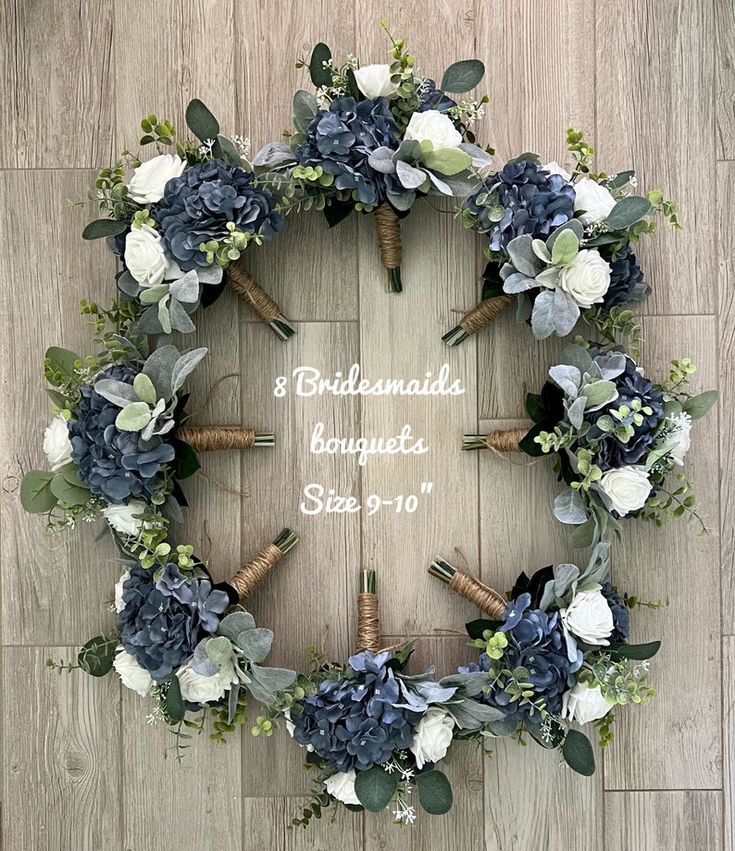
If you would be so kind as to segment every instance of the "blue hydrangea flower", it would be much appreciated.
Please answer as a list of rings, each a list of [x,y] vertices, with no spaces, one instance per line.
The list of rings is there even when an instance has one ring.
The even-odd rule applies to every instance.
[[[505,632],[508,642],[501,660],[491,660],[486,654],[482,654],[477,662],[458,669],[463,673],[495,670],[496,666],[511,670],[522,666],[528,672],[526,681],[532,684],[534,694],[533,701],[543,700],[549,712],[557,714],[561,711],[563,694],[573,682],[572,674],[578,670],[582,663],[582,653],[575,648],[569,646],[564,635],[558,612],[548,613],[537,609],[529,610],[530,594],[523,594],[516,600],[510,602],[500,630]],[[501,675],[490,689],[482,692],[479,699],[503,712],[511,721],[539,720],[539,713],[531,703],[522,705],[505,691],[506,677]]]
[[[401,688],[392,668],[386,665],[391,655],[387,652],[376,654],[366,651],[350,658],[347,676],[340,679],[327,679],[320,683],[317,693],[300,701],[304,711],[292,716],[295,741],[304,746],[311,746],[316,754],[337,771],[364,770],[388,760],[394,750],[408,747],[412,741],[414,729],[422,714],[403,707],[404,699]]]
[[[119,615],[120,640],[126,651],[135,656],[139,664],[147,670],[156,682],[164,679],[193,653],[198,643],[205,635],[215,633],[219,627],[220,617],[228,607],[229,599],[225,591],[213,590],[208,579],[190,579],[182,575],[177,565],[170,563],[165,565],[160,579],[154,582],[153,571],[144,569],[138,562],[130,571],[130,576],[123,584],[122,599],[125,606]]]
[[[511,240],[522,234],[529,234],[536,238],[546,239],[555,228],[574,217],[575,189],[559,175],[551,174],[532,161],[509,162],[501,171],[486,178],[482,187],[465,201],[465,208],[469,213],[478,231],[489,235],[489,248],[494,252],[503,252]]]
[[[614,643],[621,643],[626,641],[630,634],[630,611],[625,605],[620,597],[612,587],[611,583],[607,581],[602,586],[601,592],[605,597],[612,612],[614,628],[610,636],[610,641]]]
[[[68,424],[73,460],[78,469],[79,477],[95,495],[102,496],[108,503],[121,504],[131,497],[153,495],[160,484],[160,475],[164,465],[173,461],[175,453],[171,444],[161,443],[157,446],[143,446],[139,434],[119,430],[114,424],[120,409],[96,392],[91,383],[81,387],[81,398],[74,416]],[[97,378],[110,378],[132,384],[135,372],[121,365],[113,365],[100,374]]]
[[[218,159],[212,159],[192,166],[166,184],[163,199],[152,209],[152,216],[161,228],[163,244],[168,254],[176,260],[182,270],[188,271],[196,267],[208,265],[205,256],[199,249],[199,245],[210,240],[223,241],[229,234],[226,224],[234,223],[238,230],[251,234],[259,234],[266,240],[283,228],[283,214],[275,210],[273,196],[264,186],[256,185],[253,173]]]
[[[305,166],[321,166],[326,173],[334,176],[334,188],[338,190],[349,190],[355,199],[366,205],[377,206],[385,200],[386,194],[385,176],[372,168],[368,162],[369,155],[382,145],[396,150],[399,143],[397,127],[386,98],[368,99],[357,102],[352,97],[342,97],[332,101],[328,110],[319,110],[307,128],[306,139],[296,150],[295,155],[299,164]]]
[[[606,309],[644,300],[650,292],[650,288],[645,280],[638,260],[630,246],[626,245],[620,254],[613,259],[608,259],[611,269],[611,279],[609,288],[604,297],[603,305]]]

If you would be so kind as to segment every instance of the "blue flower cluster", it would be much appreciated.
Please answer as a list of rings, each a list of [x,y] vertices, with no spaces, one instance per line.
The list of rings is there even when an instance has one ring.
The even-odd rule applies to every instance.
[[[319,110],[307,128],[305,141],[296,149],[295,155],[299,165],[315,167],[321,166],[326,174],[334,176],[334,187],[338,190],[350,190],[354,198],[364,205],[377,206],[385,200],[386,194],[385,176],[371,167],[368,161],[370,154],[382,145],[397,150],[399,142],[398,130],[386,98],[366,99],[358,102],[350,97],[341,97],[332,101],[328,110]]]
[[[572,674],[580,669],[583,659],[581,652],[566,642],[558,612],[548,613],[538,609],[530,609],[531,595],[525,592],[508,605],[500,631],[505,632],[508,642],[501,660],[496,662],[483,653],[478,662],[459,669],[461,673],[496,670],[497,666],[512,671],[520,666],[525,669],[524,679],[532,685],[534,693],[533,701],[543,700],[548,711],[557,715],[561,710],[563,694],[573,682]],[[520,704],[506,688],[511,680],[501,672],[489,690],[481,693],[482,701],[500,710],[512,721],[539,720],[539,714],[533,703]]]
[[[228,237],[227,225],[232,222],[240,232],[259,234],[266,240],[283,228],[283,214],[275,210],[273,196],[264,186],[256,185],[254,175],[240,167],[230,165],[219,159],[210,159],[187,168],[182,175],[167,182],[162,200],[152,209],[152,216],[160,226],[165,249],[184,271],[207,265],[205,255],[198,249],[201,243],[213,240],[220,242]]]
[[[81,398],[73,418],[68,425],[72,451],[72,459],[78,470],[79,477],[95,495],[102,496],[108,503],[119,504],[138,495],[152,496],[159,485],[162,466],[173,461],[175,453],[171,444],[162,443],[152,448],[142,446],[139,433],[120,431],[114,424],[121,409],[97,393],[91,383],[81,387]],[[113,365],[100,374],[96,379],[109,378],[132,384],[136,373],[123,365]]]
[[[413,731],[422,714],[406,709],[400,686],[392,668],[387,665],[391,653],[385,652],[377,654],[365,651],[350,658],[348,675],[339,679],[326,679],[320,683],[317,693],[304,699],[301,703],[303,711],[292,716],[295,741],[304,746],[311,746],[316,754],[337,771],[344,772],[352,769],[365,770],[389,759],[394,750],[409,747],[413,738]]]
[[[135,656],[139,664],[149,672],[154,680],[162,681],[191,654],[204,635],[215,633],[219,627],[220,617],[230,603],[226,592],[213,589],[208,579],[189,579],[182,574],[176,564],[166,563],[159,579],[154,581],[152,570],[146,570],[138,563],[130,570],[130,577],[124,582],[122,596],[124,607],[119,616],[120,640],[126,651]]]
[[[486,178],[481,189],[467,199],[464,209],[474,221],[476,229],[489,235],[489,249],[494,252],[504,251],[511,240],[522,234],[529,234],[535,238],[547,238],[556,227],[573,218],[575,191],[560,175],[551,174],[532,161],[522,160],[507,163],[501,171]]]

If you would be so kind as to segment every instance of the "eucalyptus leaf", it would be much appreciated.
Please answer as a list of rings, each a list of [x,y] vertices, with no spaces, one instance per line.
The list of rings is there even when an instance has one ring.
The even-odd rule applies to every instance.
[[[445,70],[441,81],[440,90],[454,94],[461,94],[469,91],[479,84],[485,74],[485,66],[480,60],[472,59],[455,62]]]
[[[57,504],[57,499],[51,490],[50,486],[55,474],[49,471],[41,470],[31,470],[23,477],[20,490],[20,499],[23,509],[29,513],[38,514],[46,513],[52,510]]]

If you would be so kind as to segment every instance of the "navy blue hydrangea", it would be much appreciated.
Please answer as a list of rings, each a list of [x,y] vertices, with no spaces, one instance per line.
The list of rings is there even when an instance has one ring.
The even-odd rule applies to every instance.
[[[634,434],[626,443],[622,443],[613,433],[603,433],[594,423],[585,436],[584,443],[597,442],[595,462],[603,471],[610,469],[639,463],[647,453],[654,440],[655,433],[664,416],[663,405],[664,399],[662,389],[637,371],[637,365],[632,358],[626,356],[626,366],[622,374],[613,379],[618,390],[618,398],[604,408],[589,415],[594,421],[611,409],[617,410],[622,406],[627,406],[630,410],[634,399],[639,399],[643,407],[650,407],[652,413],[643,415],[641,424],[634,423],[631,416],[619,421],[633,426]]]
[[[350,97],[341,97],[332,101],[328,110],[321,110],[314,116],[307,129],[305,141],[297,147],[295,154],[298,163],[303,166],[322,167],[324,172],[334,176],[334,189],[350,191],[354,199],[366,205],[377,206],[385,200],[386,194],[385,176],[371,167],[367,161],[372,152],[383,145],[396,150],[399,143],[398,130],[386,98],[368,99],[357,101]]]
[[[317,693],[301,701],[303,712],[292,716],[295,741],[304,746],[311,746],[316,754],[337,771],[364,770],[388,760],[394,750],[408,747],[412,742],[414,730],[421,714],[395,705],[404,703],[393,669],[386,664],[391,656],[388,652],[376,654],[366,651],[350,658],[348,676],[338,679],[327,679],[320,683]]]
[[[205,256],[199,249],[200,244],[209,240],[222,241],[229,235],[227,224],[232,222],[238,230],[251,234],[259,234],[266,240],[283,228],[283,214],[275,210],[273,196],[264,186],[256,185],[253,173],[218,159],[211,159],[187,168],[179,177],[171,179],[166,185],[163,198],[152,210],[152,216],[161,228],[163,244],[168,254],[175,259],[182,270],[187,271],[208,265]]]
[[[72,447],[72,459],[78,470],[79,477],[93,494],[103,497],[108,503],[120,504],[135,496],[152,496],[161,484],[160,476],[164,465],[173,461],[175,452],[170,444],[162,443],[152,448],[142,443],[139,433],[121,431],[114,424],[120,409],[96,392],[91,383],[81,387],[81,398],[73,418],[68,423],[69,435]],[[100,374],[97,379],[110,378],[132,384],[136,372],[122,365],[113,365]]]
[[[610,636],[610,641],[614,643],[621,643],[626,641],[630,634],[630,612],[621,598],[613,588],[610,582],[608,581],[602,585],[601,592],[605,597],[613,615],[613,622],[614,626],[613,631]]]
[[[549,613],[536,609],[530,609],[531,595],[525,592],[509,604],[500,631],[504,631],[509,642],[500,661],[491,660],[486,654],[482,654],[478,662],[459,669],[462,673],[494,670],[498,667],[512,670],[520,666],[528,671],[526,681],[532,684],[534,695],[532,701],[543,700],[549,713],[559,714],[562,707],[562,695],[573,683],[573,675],[582,664],[582,653],[575,648],[568,648],[563,632],[558,612]],[[501,674],[490,689],[482,692],[480,698],[483,702],[500,710],[512,721],[539,720],[539,713],[531,702],[523,705],[504,690],[507,683],[505,676]]]
[[[193,579],[185,577],[174,563],[164,565],[160,579],[154,582],[153,571],[144,569],[138,562],[130,571],[130,577],[123,583],[122,598],[124,607],[119,616],[120,640],[125,650],[136,658],[139,664],[148,671],[155,682],[163,680],[192,654],[198,643],[206,635],[216,633],[220,620],[229,603],[227,592],[213,589],[209,579]]]
[[[606,309],[644,300],[650,292],[650,287],[646,282],[638,260],[630,245],[626,245],[624,249],[614,259],[606,258],[611,267],[611,279],[609,288],[604,297],[603,305]]]
[[[556,227],[573,218],[575,193],[574,188],[559,175],[551,174],[532,161],[509,162],[501,171],[486,178],[480,190],[467,199],[465,208],[478,231],[489,235],[489,249],[494,252],[504,252],[509,242],[519,235],[529,234],[535,238],[546,239]]]

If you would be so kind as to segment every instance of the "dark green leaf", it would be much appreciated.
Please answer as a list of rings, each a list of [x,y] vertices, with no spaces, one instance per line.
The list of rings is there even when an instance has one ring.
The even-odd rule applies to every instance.
[[[474,88],[483,78],[485,71],[484,65],[479,59],[456,61],[445,70],[440,86],[443,91],[451,93],[465,93]]]
[[[317,88],[331,85],[332,81],[332,72],[323,64],[332,58],[331,49],[325,44],[320,42],[313,49],[309,63],[309,71],[312,82]]]
[[[645,198],[638,196],[625,197],[618,201],[611,211],[606,221],[607,226],[612,230],[619,231],[626,230],[634,224],[642,219],[651,212],[652,208],[651,202]]]
[[[201,100],[197,99],[193,99],[187,106],[185,116],[186,122],[189,128],[200,141],[210,140],[217,140],[219,133],[219,124],[214,116]]]
[[[86,225],[82,233],[82,238],[86,240],[93,240],[101,238],[116,236],[124,232],[128,227],[128,223],[124,221],[120,221],[112,219],[99,219],[91,222]]]
[[[54,473],[42,470],[31,470],[24,477],[21,484],[20,497],[21,504],[25,511],[36,514],[46,513],[56,506],[57,500],[50,488],[51,482],[54,477]]]
[[[175,674],[171,674],[164,682],[165,686],[162,702],[163,708],[166,715],[171,722],[177,723],[183,720],[186,712],[186,708],[181,694],[179,681]]]
[[[634,645],[632,644],[612,644],[609,649],[611,654],[619,658],[623,658],[633,660],[640,661],[649,659],[656,655],[659,650],[661,645],[661,641],[655,641],[647,643]]]
[[[200,469],[200,465],[197,454],[191,446],[183,441],[174,438],[171,442],[174,446],[175,452],[175,473],[177,479],[182,480],[191,476]]]
[[[683,410],[694,419],[700,418],[706,414],[714,406],[718,399],[719,395],[718,391],[714,390],[709,390],[689,398],[683,405]]]
[[[418,789],[419,802],[426,812],[433,815],[442,815],[451,809],[453,802],[453,795],[451,785],[446,777],[441,771],[433,770],[423,773],[417,774],[415,779]]]
[[[390,802],[398,787],[399,777],[397,773],[389,774],[382,768],[376,765],[366,771],[360,771],[356,772],[355,789],[356,795],[366,810],[376,812],[384,810]]]
[[[562,754],[564,759],[571,768],[578,773],[585,776],[590,776],[594,774],[595,768],[594,753],[588,738],[580,732],[575,730],[569,730],[564,741],[562,748]]]
[[[465,628],[469,637],[472,639],[479,639],[483,637],[483,632],[487,630],[496,631],[501,622],[495,620],[480,618],[481,619],[476,619],[465,624]]]
[[[537,394],[527,393],[525,403],[525,408],[528,415],[533,421],[535,423],[539,422],[544,416],[545,410],[541,395]]]
[[[112,669],[117,647],[117,640],[100,635],[87,642],[78,653],[78,663],[81,669],[91,676],[100,677],[104,676]]]

